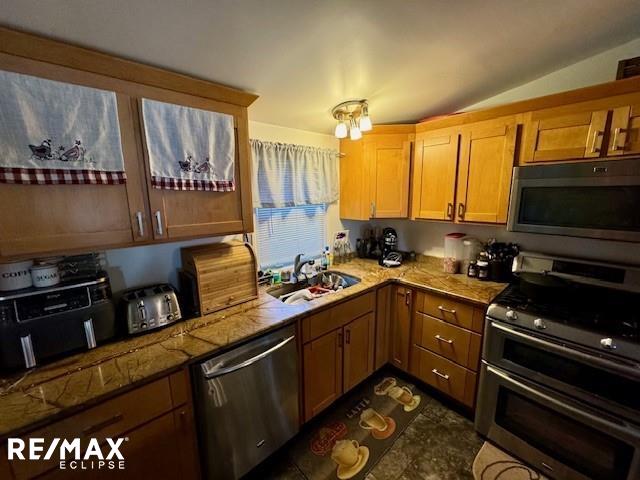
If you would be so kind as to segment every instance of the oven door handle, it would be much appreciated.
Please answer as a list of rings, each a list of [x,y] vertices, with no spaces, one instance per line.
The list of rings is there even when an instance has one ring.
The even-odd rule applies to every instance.
[[[604,430],[622,440],[633,444],[636,448],[640,447],[640,431],[634,428],[628,423],[622,420],[617,424],[592,414],[582,409],[575,407],[515,379],[505,372],[488,365],[487,366],[487,371],[499,377],[508,384],[509,388],[529,398],[534,400],[543,405],[554,405],[555,409],[566,414],[575,419],[580,419],[582,422],[602,431]]]
[[[636,379],[640,378],[640,366],[634,367],[628,366],[605,359],[591,355],[544,340],[536,336],[513,329],[491,321],[490,326],[508,335],[522,340],[526,343],[538,346],[550,351],[571,359],[575,359],[592,366],[599,367],[622,374],[628,377]]]

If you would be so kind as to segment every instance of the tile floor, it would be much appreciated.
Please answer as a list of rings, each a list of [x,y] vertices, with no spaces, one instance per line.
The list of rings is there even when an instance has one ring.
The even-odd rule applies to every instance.
[[[457,413],[435,399],[428,398],[423,409],[369,473],[365,480],[455,480],[474,479],[471,470],[473,461],[484,441],[474,432],[472,421]],[[305,476],[288,457],[285,451],[281,451],[272,459],[252,473],[250,479],[306,480]]]

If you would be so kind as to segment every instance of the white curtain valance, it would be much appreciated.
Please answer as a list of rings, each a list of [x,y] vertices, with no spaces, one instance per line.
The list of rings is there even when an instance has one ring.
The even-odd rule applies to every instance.
[[[277,208],[301,205],[332,203],[339,198],[338,152],[334,150],[300,145],[269,142],[250,139],[253,163],[253,188],[254,208]]]

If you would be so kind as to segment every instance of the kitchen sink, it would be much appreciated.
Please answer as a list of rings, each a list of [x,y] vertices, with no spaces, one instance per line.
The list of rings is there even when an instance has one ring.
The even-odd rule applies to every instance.
[[[333,271],[324,271],[311,278],[294,283],[288,283],[266,290],[270,295],[281,300],[285,303],[299,303],[311,300],[354,285],[360,282],[359,278],[339,272]]]

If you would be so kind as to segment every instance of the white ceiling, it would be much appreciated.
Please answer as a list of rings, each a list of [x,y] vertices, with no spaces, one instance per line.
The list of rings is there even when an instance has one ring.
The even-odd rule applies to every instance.
[[[420,0],[91,0],[1,0],[0,23],[60,39],[255,92],[261,96],[250,109],[251,120],[328,133],[334,125],[329,113],[333,105],[350,98],[369,98],[373,122],[386,123],[416,120],[425,116],[453,111],[640,36],[640,2],[636,0]]]

